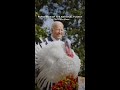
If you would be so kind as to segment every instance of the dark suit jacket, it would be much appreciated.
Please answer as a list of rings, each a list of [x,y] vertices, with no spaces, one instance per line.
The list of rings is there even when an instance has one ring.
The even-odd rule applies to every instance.
[[[52,36],[48,36],[47,40],[48,38],[48,41],[53,41],[51,37]]]

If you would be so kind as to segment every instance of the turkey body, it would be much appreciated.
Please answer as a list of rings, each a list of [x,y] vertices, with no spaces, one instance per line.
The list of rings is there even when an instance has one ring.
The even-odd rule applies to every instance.
[[[75,79],[76,77],[77,79],[78,73],[80,70],[80,60],[78,56],[77,56],[73,50],[72,51],[74,55],[74,57],[72,58],[67,55],[65,51],[65,44],[61,41],[55,41],[53,42],[49,42],[47,45],[43,45],[42,49],[39,44],[37,45],[35,45],[35,59],[36,69],[39,69],[39,73],[36,78],[36,80],[37,86],[41,89],[39,90],[43,90],[44,87],[48,87],[47,88],[46,90],[49,90],[49,87],[50,83],[56,83],[64,78],[69,75],[73,75]]]

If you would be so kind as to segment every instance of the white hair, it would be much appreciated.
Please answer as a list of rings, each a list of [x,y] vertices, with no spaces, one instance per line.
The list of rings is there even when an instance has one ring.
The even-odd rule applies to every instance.
[[[51,27],[51,32],[56,26],[61,25],[64,27],[63,23],[59,21],[55,21],[55,23],[54,21]]]

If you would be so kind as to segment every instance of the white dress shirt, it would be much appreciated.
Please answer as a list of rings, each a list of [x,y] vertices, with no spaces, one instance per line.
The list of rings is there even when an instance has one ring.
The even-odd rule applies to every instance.
[[[55,41],[62,41],[60,40],[61,39],[57,40],[51,35],[52,40]]]

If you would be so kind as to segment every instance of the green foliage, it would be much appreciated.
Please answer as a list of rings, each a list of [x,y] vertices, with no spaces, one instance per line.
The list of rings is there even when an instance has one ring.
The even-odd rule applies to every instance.
[[[38,42],[39,40],[39,38],[43,38],[43,40],[46,36],[47,38],[47,34],[46,31],[41,28],[41,27],[36,24],[35,25],[35,41]]]

